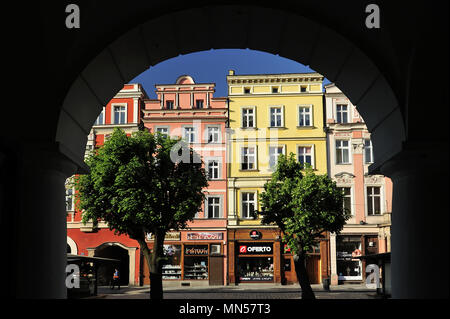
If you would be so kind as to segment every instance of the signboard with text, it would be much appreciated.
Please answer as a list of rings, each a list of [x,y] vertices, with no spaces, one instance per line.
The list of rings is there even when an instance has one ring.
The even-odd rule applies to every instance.
[[[246,243],[242,243],[238,245],[239,253],[241,255],[272,255],[273,253],[273,247],[272,243],[266,243],[254,244]]]
[[[192,233],[187,233],[187,240],[222,240],[223,238],[223,233],[219,232],[190,232]]]

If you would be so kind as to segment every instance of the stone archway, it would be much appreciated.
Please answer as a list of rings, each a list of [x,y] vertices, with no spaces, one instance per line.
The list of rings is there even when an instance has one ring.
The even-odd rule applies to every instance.
[[[120,260],[119,269],[121,276],[121,285],[136,285],[135,278],[136,265],[135,261],[136,257],[136,247],[128,247],[118,242],[106,242],[94,248],[87,248],[88,256],[93,257],[100,257],[116,259]],[[109,281],[108,279],[112,274],[114,267],[113,265],[107,265],[100,269],[99,270],[99,285],[108,285]]]
[[[67,244],[69,248],[70,246],[70,253],[76,255],[78,254],[78,249],[76,244],[74,240],[68,236],[67,237]]]

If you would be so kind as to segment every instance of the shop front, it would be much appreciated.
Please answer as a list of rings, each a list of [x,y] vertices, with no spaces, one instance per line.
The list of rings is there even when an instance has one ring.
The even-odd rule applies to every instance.
[[[278,229],[271,228],[249,229],[238,228],[228,230],[228,284],[251,283],[281,283],[281,266],[280,233]]]
[[[184,231],[176,233],[170,233],[166,236],[163,249],[166,259],[162,268],[162,279],[165,281],[178,282],[188,283],[194,282],[212,285],[224,285],[224,266],[225,262],[224,245],[224,232],[190,232]],[[148,268],[144,259],[143,266],[143,284],[149,284],[148,272]],[[148,245],[151,250],[153,247],[153,243],[150,236],[148,238]]]
[[[342,282],[361,281],[365,279],[365,274],[364,270],[367,262],[361,260],[360,256],[375,254],[378,252],[378,239],[376,235],[366,234],[353,234],[351,235],[339,235],[336,239],[336,267],[339,281]]]

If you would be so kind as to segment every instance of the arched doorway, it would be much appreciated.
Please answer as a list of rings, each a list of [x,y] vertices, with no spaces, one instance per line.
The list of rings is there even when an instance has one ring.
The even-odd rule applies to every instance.
[[[109,285],[116,267],[118,267],[120,274],[120,285],[125,286],[129,284],[129,271],[130,273],[129,264],[129,255],[128,250],[114,243],[106,243],[99,246],[95,249],[94,257],[101,257],[106,258],[117,259],[121,261],[117,264],[111,264],[109,263],[101,264],[98,269],[98,285],[101,286]]]

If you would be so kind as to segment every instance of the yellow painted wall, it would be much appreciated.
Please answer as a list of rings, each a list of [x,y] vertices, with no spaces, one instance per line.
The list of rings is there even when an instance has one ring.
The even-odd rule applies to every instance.
[[[300,84],[294,85],[281,85],[281,94],[271,94],[271,86],[253,86],[252,93],[259,93],[266,89],[269,94],[260,95],[252,94],[235,96],[229,95],[230,127],[234,132],[230,137],[231,147],[227,150],[231,159],[228,174],[229,178],[235,179],[235,189],[229,186],[229,190],[235,193],[234,207],[228,207],[235,211],[241,218],[241,193],[247,191],[257,191],[257,195],[263,191],[263,184],[270,178],[272,171],[269,167],[269,146],[284,146],[285,154],[293,153],[297,159],[297,147],[301,145],[314,147],[314,161],[316,174],[327,174],[326,147],[326,135],[323,129],[323,95],[319,93],[299,93]],[[242,146],[257,146],[257,165],[256,170],[242,172],[240,164],[241,150]],[[298,127],[299,115],[298,106],[309,106],[312,105],[313,123],[312,127]],[[284,123],[283,128],[270,128],[270,117],[269,110],[270,106],[282,106]],[[256,128],[241,128],[242,108],[255,108]],[[260,224],[260,219],[239,219],[239,225],[256,225]],[[288,90],[299,94],[282,95]],[[320,90],[320,83],[314,83],[314,89]],[[250,88],[253,85],[245,85]],[[258,204],[256,209],[260,208]]]

